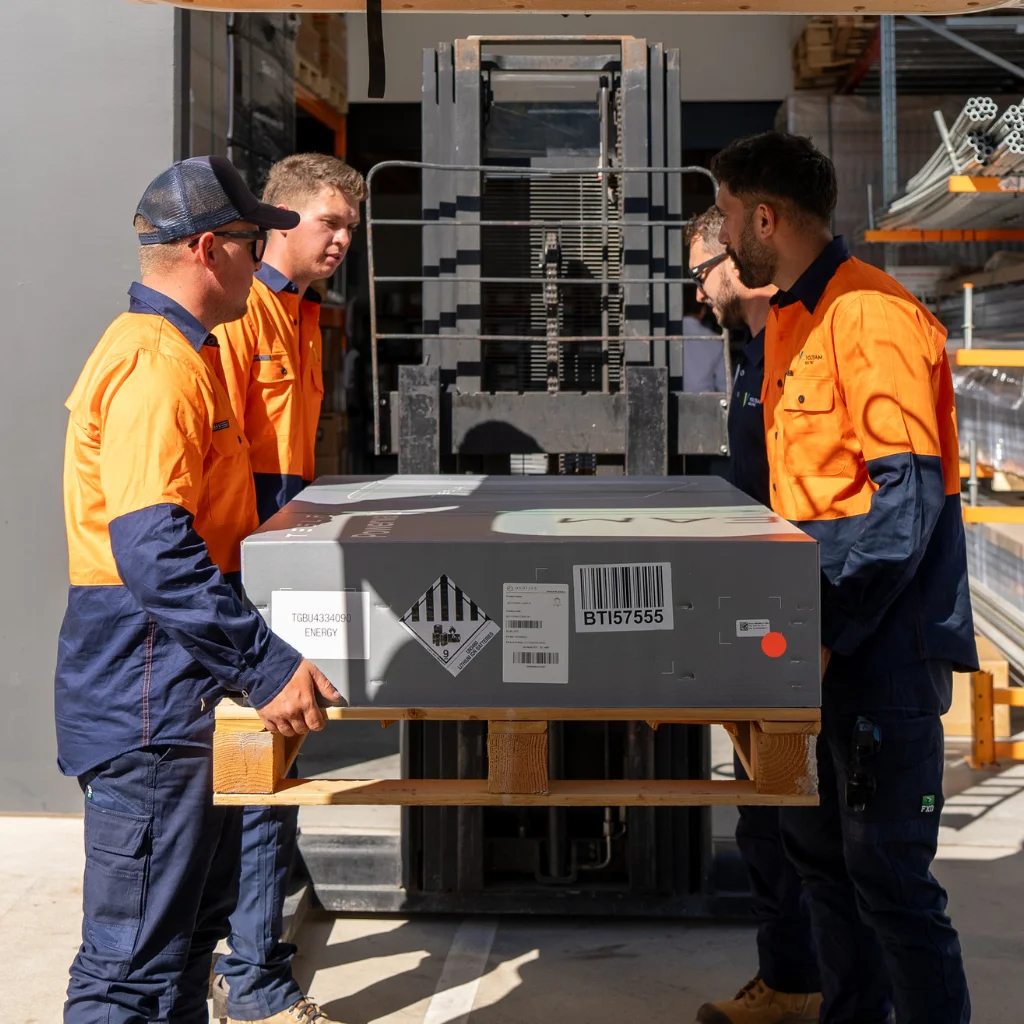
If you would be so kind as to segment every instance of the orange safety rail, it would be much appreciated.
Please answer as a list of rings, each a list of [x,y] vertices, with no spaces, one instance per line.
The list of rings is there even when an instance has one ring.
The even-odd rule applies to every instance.
[[[972,723],[972,738],[970,764],[975,769],[994,767],[1001,761],[1024,761],[1024,741],[996,741],[995,736],[995,722],[994,709],[997,704],[1024,708],[1024,688],[998,688],[994,686],[992,672],[980,671],[971,675],[972,699],[974,713]]]

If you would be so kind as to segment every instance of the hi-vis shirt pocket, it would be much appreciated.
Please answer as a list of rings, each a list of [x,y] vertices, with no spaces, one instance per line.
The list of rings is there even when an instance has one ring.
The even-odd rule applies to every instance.
[[[850,464],[850,455],[844,444],[834,382],[830,379],[789,376],[786,380],[782,400],[776,414],[781,422],[785,464],[788,471],[795,476],[834,476],[843,474]]]
[[[251,474],[248,457],[249,443],[235,420],[227,414],[221,414],[212,424],[212,444],[208,459],[209,506],[212,520],[217,524],[222,525],[233,521],[239,514],[240,508],[244,508],[248,479]]]
[[[255,380],[264,385],[268,385],[291,381],[295,377],[285,355],[280,353],[258,353],[254,356],[252,373]]]

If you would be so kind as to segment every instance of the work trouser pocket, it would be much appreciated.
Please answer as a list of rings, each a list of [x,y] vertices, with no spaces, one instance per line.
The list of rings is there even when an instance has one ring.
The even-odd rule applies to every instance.
[[[152,820],[149,816],[137,816],[101,807],[87,799],[85,811],[85,837],[86,857],[83,903],[85,937],[104,950],[113,952],[119,960],[129,961],[135,949],[142,925],[150,855]]]

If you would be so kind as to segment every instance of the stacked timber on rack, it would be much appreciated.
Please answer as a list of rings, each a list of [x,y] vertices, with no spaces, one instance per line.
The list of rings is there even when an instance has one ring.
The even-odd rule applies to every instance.
[[[348,106],[347,89],[347,41],[346,24],[343,16],[335,14],[300,15],[298,34],[296,40],[296,77],[299,82],[339,113],[347,113]]]
[[[847,76],[849,71],[872,40],[877,30],[878,18],[858,15],[844,15],[834,17],[820,16],[808,18],[806,27],[794,46],[793,53],[794,84],[796,89],[836,88]]]

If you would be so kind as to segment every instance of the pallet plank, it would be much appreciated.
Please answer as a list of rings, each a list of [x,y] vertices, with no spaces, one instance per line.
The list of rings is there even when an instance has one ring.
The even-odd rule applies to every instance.
[[[267,804],[272,805],[525,806],[660,806],[757,805],[815,806],[818,801],[817,795],[809,793],[776,794],[757,791],[753,782],[724,780],[550,780],[547,794],[505,794],[489,792],[487,780],[428,780],[406,779],[364,780],[286,780],[281,781],[273,794],[215,793],[214,802],[219,805]]]
[[[770,708],[568,708],[433,707],[405,708],[374,706],[332,706],[321,709],[330,721],[358,720],[389,721],[409,720],[500,721],[640,721],[664,724],[717,724],[736,721],[787,722],[820,723],[820,709],[816,707]],[[218,729],[224,720],[241,719],[259,719],[256,711],[230,700],[223,700],[217,708]]]

